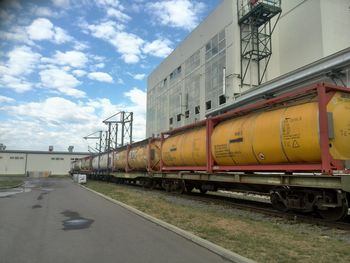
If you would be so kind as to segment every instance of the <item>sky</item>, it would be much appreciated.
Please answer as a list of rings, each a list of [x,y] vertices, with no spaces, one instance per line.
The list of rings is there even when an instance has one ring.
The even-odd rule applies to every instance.
[[[69,145],[74,145],[74,151],[88,151],[88,145],[94,147],[96,142],[83,140],[83,137],[98,130],[106,130],[107,126],[101,122],[108,117],[120,111],[134,112],[133,141],[145,139],[146,117],[147,77],[198,24],[219,4],[221,0],[152,0],[53,0],[39,1],[21,0],[13,1],[0,1],[0,143],[5,144],[8,150],[48,150],[49,145],[53,145],[56,151],[66,151]]]

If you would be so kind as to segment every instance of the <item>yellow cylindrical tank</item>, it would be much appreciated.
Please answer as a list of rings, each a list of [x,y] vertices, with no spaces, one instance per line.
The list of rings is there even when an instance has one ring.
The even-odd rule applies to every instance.
[[[321,152],[319,130],[319,120],[318,103],[314,101],[292,106],[263,112],[253,113],[243,117],[227,120],[218,124],[214,129],[211,139],[212,147],[212,154],[215,161],[218,165],[237,165],[260,164],[295,163],[313,163],[321,161]],[[333,125],[334,137],[330,139],[331,144],[330,153],[334,159],[345,160],[350,159],[350,95],[338,92],[333,97],[327,106],[327,110],[333,117],[333,123],[328,123],[331,128]]]
[[[184,133],[174,135],[166,138],[163,144],[161,152],[163,164],[166,166],[206,166],[206,127],[201,127],[195,129],[183,132]]]
[[[159,168],[160,154],[160,142],[158,141],[154,141],[149,144],[148,141],[145,141],[144,144],[138,145],[134,147],[131,148],[129,152],[128,161],[129,166],[131,169],[140,170],[146,170],[148,166],[148,160],[150,160],[151,169],[154,170],[158,170]],[[149,152],[149,147],[151,148]]]
[[[330,141],[330,153],[334,159],[343,160],[350,160],[350,94],[347,93],[337,92],[330,101],[327,106],[327,111],[332,113],[333,123],[333,130],[334,132],[333,137]]]
[[[127,166],[127,149],[122,149],[124,150],[118,151],[118,150],[114,152],[113,169],[116,170],[125,170],[125,169]]]
[[[223,122],[216,126],[212,135],[212,152],[215,162],[220,165],[237,165],[260,164],[272,164],[292,162],[313,162],[320,159],[320,148],[318,143],[314,142],[318,140],[317,128],[318,124],[317,103],[313,102],[270,111],[255,113],[236,119],[231,119]],[[222,155],[231,156],[232,160],[230,163],[227,158],[222,158]],[[218,148],[227,149],[224,153],[217,150]],[[222,137],[225,133],[225,139]]]

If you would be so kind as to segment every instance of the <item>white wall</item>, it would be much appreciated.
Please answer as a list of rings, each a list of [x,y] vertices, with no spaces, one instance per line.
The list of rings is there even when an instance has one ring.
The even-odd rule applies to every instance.
[[[13,153],[9,154],[0,153],[0,175],[23,175],[25,170],[26,156],[26,154],[17,153]]]
[[[48,153],[18,153],[8,152],[0,152],[0,175],[24,175],[28,172],[48,172],[53,175],[64,175],[68,174],[72,160],[76,158],[81,158],[87,156],[86,154],[70,154]]]

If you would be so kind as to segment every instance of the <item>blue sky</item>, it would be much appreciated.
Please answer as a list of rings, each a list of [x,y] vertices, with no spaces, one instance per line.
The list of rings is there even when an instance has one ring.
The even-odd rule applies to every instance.
[[[197,1],[183,0],[170,0],[156,1],[134,0],[125,1],[111,0],[79,0],[13,1],[9,0],[0,2],[0,142],[6,145],[8,149],[22,149],[47,150],[49,145],[54,145],[55,150],[66,150],[69,145],[74,145],[76,151],[86,151],[89,143],[81,138],[97,130],[106,129],[101,120],[121,110],[133,111],[135,116],[134,127],[134,141],[145,137],[147,77],[157,66],[190,32],[199,23],[219,4],[220,0]]]

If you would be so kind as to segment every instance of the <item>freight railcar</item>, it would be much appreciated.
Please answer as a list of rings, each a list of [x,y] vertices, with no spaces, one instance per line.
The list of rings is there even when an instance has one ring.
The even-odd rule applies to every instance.
[[[273,98],[261,100],[253,104],[244,106],[223,114],[183,127],[163,133],[160,140],[150,139],[116,150],[113,154],[113,163],[108,174],[119,180],[130,178],[152,185],[158,184],[168,190],[190,191],[195,187],[204,193],[208,190],[229,189],[269,193],[273,206],[284,211],[291,209],[308,212],[317,210],[323,217],[332,220],[338,220],[347,214],[350,189],[350,177],[347,162],[350,158],[350,89],[324,84],[319,84],[279,95]]]

